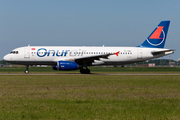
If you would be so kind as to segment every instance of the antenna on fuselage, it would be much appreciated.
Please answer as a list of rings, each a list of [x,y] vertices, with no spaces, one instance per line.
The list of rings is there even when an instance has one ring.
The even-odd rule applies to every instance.
[[[106,45],[101,46],[104,47]]]

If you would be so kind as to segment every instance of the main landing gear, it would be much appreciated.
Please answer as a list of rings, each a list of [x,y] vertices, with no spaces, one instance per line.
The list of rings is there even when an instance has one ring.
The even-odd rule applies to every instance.
[[[90,70],[86,67],[86,69],[81,68],[80,71],[81,74],[90,74]]]
[[[29,65],[26,65],[25,75],[26,74],[30,73],[29,72]]]

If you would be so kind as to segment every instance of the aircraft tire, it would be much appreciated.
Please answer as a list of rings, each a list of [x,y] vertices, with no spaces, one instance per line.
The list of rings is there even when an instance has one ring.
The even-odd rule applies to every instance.
[[[85,73],[88,74],[90,74],[90,70],[89,69],[85,69]]]
[[[80,73],[83,74],[90,74],[90,70],[88,69],[80,69]]]
[[[28,74],[30,72],[26,70],[25,69],[25,74]]]
[[[85,74],[85,69],[80,69],[80,73],[83,74]]]

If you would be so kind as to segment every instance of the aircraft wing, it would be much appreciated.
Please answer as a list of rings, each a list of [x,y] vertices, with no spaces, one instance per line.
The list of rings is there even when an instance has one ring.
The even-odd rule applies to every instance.
[[[93,55],[89,56],[75,58],[75,62],[77,62],[79,64],[90,64],[96,60],[100,60],[100,58],[108,59],[108,56],[113,55],[114,55],[114,54],[118,56],[119,51],[115,53],[102,54],[98,55],[95,55],[91,56]]]

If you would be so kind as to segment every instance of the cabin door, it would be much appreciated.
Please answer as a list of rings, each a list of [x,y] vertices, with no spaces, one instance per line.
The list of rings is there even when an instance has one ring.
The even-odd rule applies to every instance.
[[[25,48],[24,51],[24,58],[30,58],[30,49],[29,48]]]

